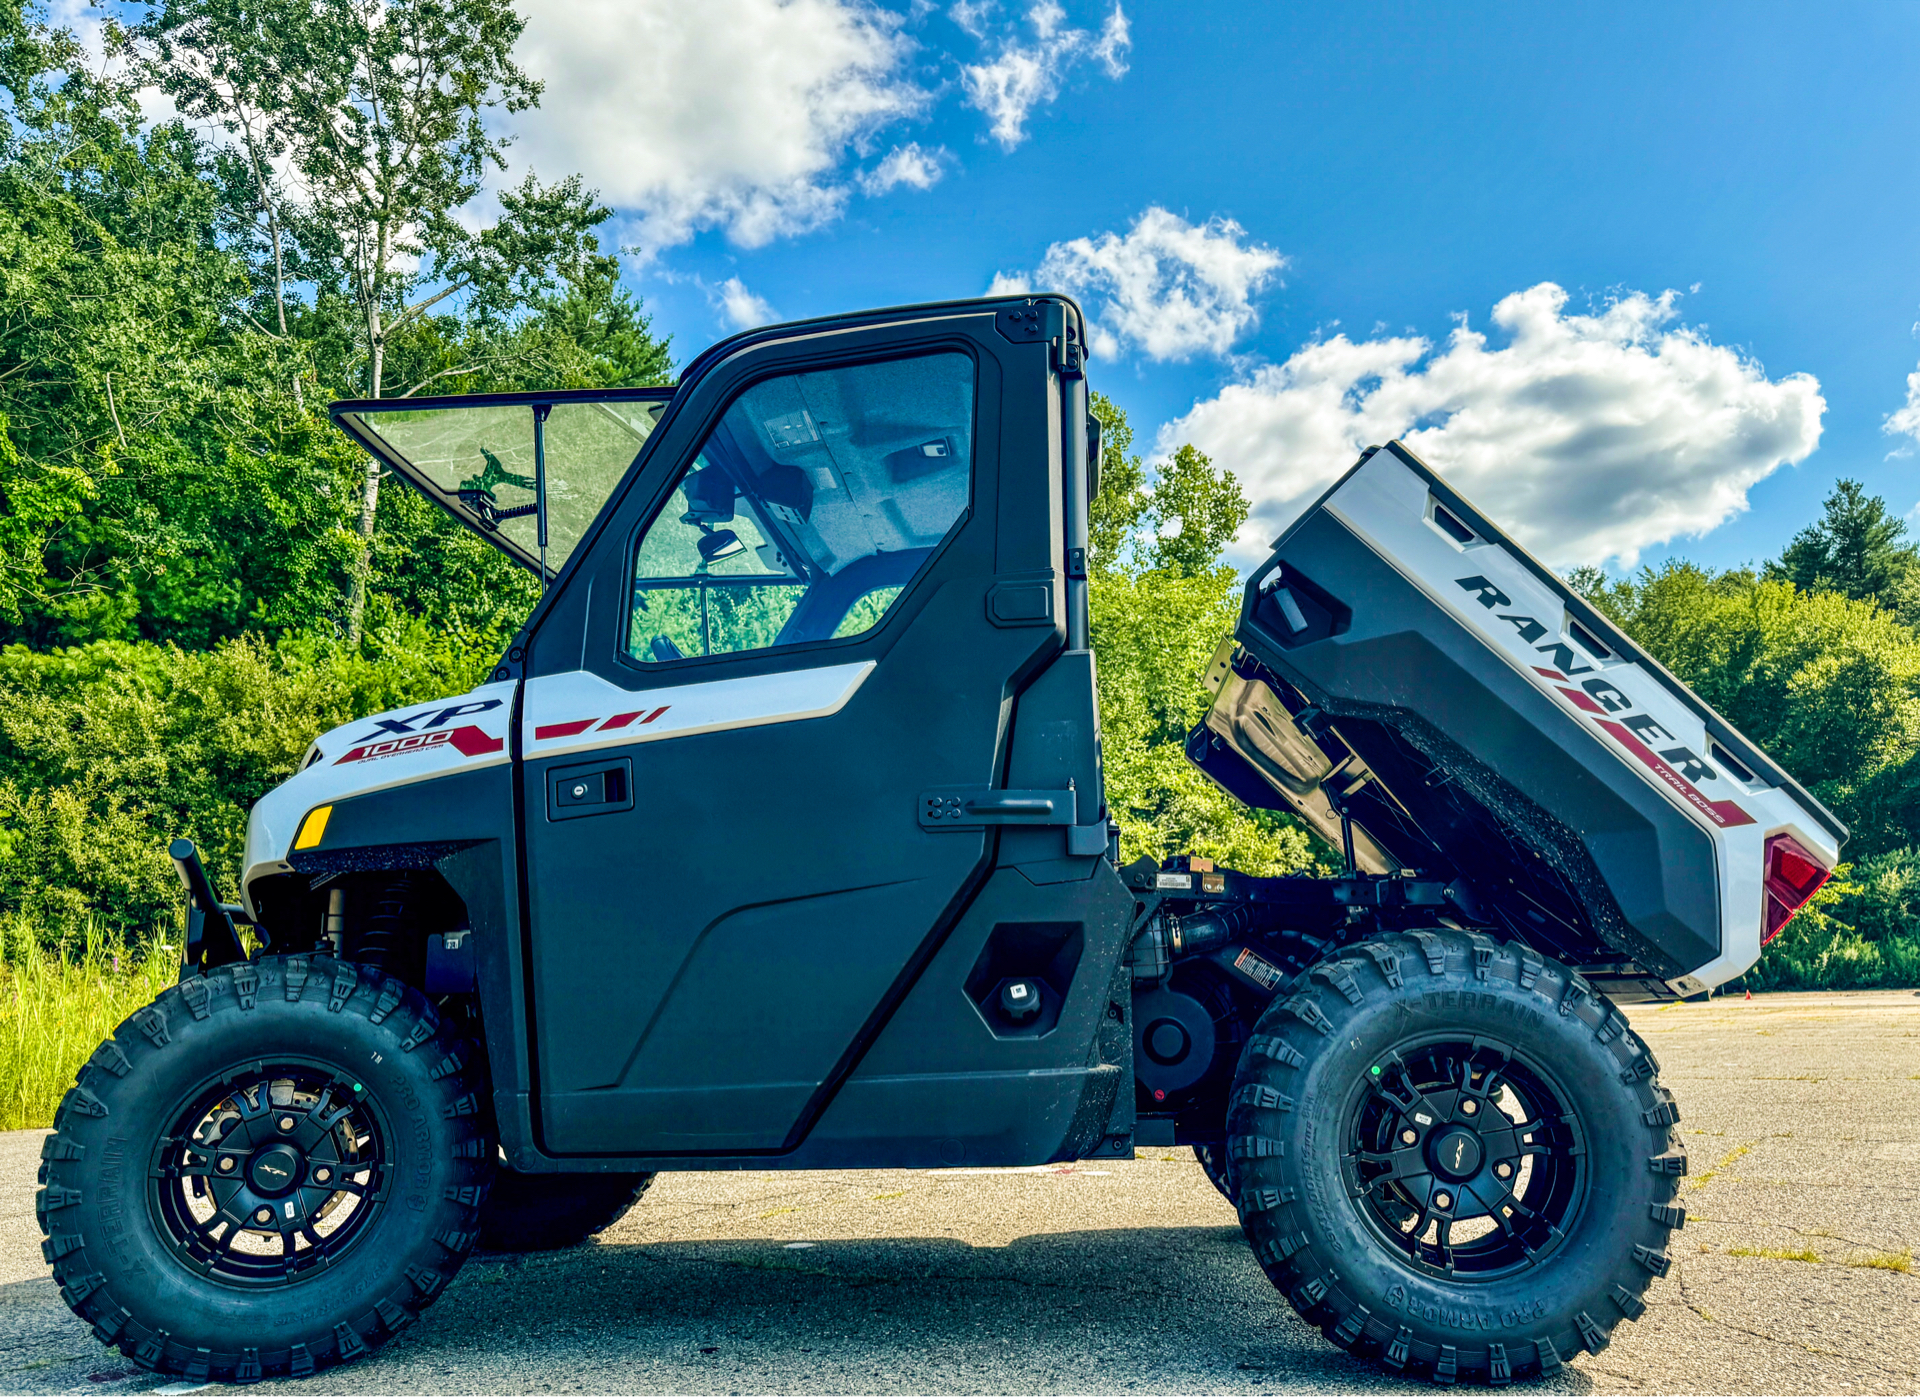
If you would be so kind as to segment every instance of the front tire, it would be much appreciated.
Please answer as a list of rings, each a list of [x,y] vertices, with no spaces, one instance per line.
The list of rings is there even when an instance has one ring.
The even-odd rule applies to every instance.
[[[169,989],[122,1024],[81,1069],[45,1144],[37,1211],[61,1296],[98,1336],[143,1368],[192,1380],[244,1382],[310,1373],[357,1358],[385,1343],[445,1289],[472,1246],[494,1165],[482,1058],[418,991],[377,971],[318,955],[264,958],[215,970]]]
[[[1319,968],[1263,1014],[1244,1054],[1230,1101],[1229,1146],[1242,1225],[1267,1276],[1330,1341],[1385,1368],[1438,1381],[1502,1382],[1556,1372],[1577,1351],[1599,1352],[1619,1320],[1639,1317],[1650,1280],[1668,1271],[1667,1240],[1685,1217],[1674,1201],[1686,1158],[1669,1127],[1679,1118],[1650,1054],[1615,1008],[1569,968],[1477,934],[1438,930],[1378,938]]]

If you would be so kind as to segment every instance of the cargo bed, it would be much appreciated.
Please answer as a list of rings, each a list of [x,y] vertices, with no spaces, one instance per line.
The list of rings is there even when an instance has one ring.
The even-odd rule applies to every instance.
[[[1695,993],[1742,974],[1757,958],[1769,926],[1775,931],[1836,863],[1847,829],[1768,757],[1397,442],[1371,451],[1287,530],[1247,585],[1237,632],[1208,675],[1217,699],[1189,741],[1189,756],[1231,793],[1255,806],[1296,811],[1338,847],[1344,810],[1357,864],[1370,873],[1412,870],[1453,881],[1493,926],[1609,979],[1615,992]]]

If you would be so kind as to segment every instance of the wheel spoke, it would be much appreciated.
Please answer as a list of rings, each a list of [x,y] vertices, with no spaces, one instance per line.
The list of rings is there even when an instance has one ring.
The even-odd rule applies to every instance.
[[[1505,1042],[1463,1033],[1455,1040],[1432,1036],[1380,1052],[1375,1061],[1385,1070],[1368,1080],[1349,1117],[1343,1152],[1350,1193],[1377,1233],[1418,1272],[1445,1278],[1488,1278],[1531,1266],[1562,1239],[1568,1223],[1585,1198],[1584,1127],[1548,1074]],[[1460,1178],[1436,1171],[1427,1159],[1428,1144],[1443,1126],[1450,1131],[1464,1126],[1477,1136],[1479,1165]],[[1513,1191],[1525,1187],[1532,1201],[1522,1205]],[[1431,1200],[1445,1192],[1448,1208],[1435,1209]],[[1410,1128],[1419,1134],[1410,1147],[1400,1138]]]
[[[184,1103],[170,1133],[163,1137],[150,1165],[149,1197],[164,1237],[184,1262],[204,1274],[244,1286],[282,1286],[329,1264],[362,1237],[386,1204],[380,1119],[367,1096],[354,1092],[339,1070],[258,1060],[235,1072],[197,1101]],[[263,1167],[262,1182],[287,1183],[286,1168],[307,1180],[291,1191],[260,1193],[254,1186],[254,1173]],[[279,1239],[279,1249],[241,1242],[243,1236]],[[315,1222],[322,1208],[331,1209],[324,1236]],[[315,1167],[328,1171],[324,1185],[311,1182]],[[277,1152],[271,1164],[261,1152]]]

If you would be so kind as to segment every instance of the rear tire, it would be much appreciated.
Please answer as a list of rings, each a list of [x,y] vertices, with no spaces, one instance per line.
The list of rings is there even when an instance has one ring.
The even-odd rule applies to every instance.
[[[1670,1127],[1679,1114],[1657,1079],[1657,1063],[1612,1004],[1568,968],[1479,934],[1442,930],[1379,937],[1318,968],[1263,1014],[1239,1066],[1227,1126],[1242,1225],[1267,1276],[1331,1342],[1388,1369],[1437,1381],[1504,1382],[1556,1372],[1578,1351],[1599,1352],[1617,1323],[1641,1315],[1646,1287],[1670,1267],[1665,1245],[1685,1214],[1674,1202],[1686,1158]]]
[[[484,1252],[525,1253],[560,1249],[580,1244],[619,1220],[638,1202],[655,1177],[653,1173],[583,1174],[523,1174],[501,1167],[496,1174],[491,1193],[481,1211],[478,1249]]]
[[[1230,1203],[1235,1202],[1230,1171],[1230,1160],[1225,1139],[1192,1145],[1193,1152],[1208,1179],[1222,1196]]]
[[[319,955],[261,958],[189,979],[128,1018],[82,1067],[45,1143],[37,1212],[61,1296],[96,1335],[142,1368],[195,1381],[247,1382],[308,1374],[357,1358],[386,1343],[444,1290],[472,1247],[495,1161],[483,1057],[418,991],[373,969]]]

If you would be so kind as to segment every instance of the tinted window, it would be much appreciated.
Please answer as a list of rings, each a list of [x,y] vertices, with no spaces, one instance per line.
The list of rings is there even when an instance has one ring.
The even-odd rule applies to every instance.
[[[879,624],[968,507],[973,452],[974,368],[967,355],[947,353],[773,378],[754,385],[735,399],[644,534],[637,552],[627,648],[644,664],[856,636]]]

